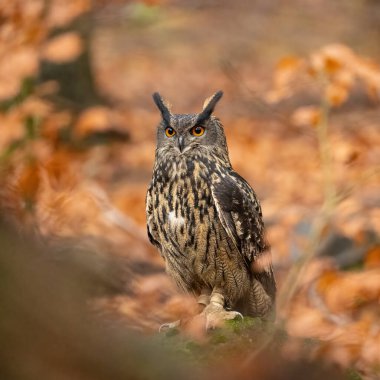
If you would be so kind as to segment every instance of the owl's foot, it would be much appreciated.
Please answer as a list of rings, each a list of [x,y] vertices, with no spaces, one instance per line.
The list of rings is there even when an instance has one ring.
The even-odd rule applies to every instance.
[[[159,333],[163,332],[179,327],[181,323],[181,320],[178,320],[176,321],[162,324],[159,329]]]
[[[202,313],[206,318],[206,329],[213,329],[222,325],[223,325],[224,321],[228,320],[232,320],[236,318],[240,318],[243,319],[243,315],[236,311],[227,311],[224,307],[225,301],[224,297],[219,290],[215,289],[214,290],[211,295],[209,304],[205,308]]]
[[[210,290],[205,288],[206,289],[203,289],[201,293],[198,297],[197,301],[198,305],[198,312],[201,313],[202,313],[203,309],[209,305],[211,296],[210,295],[211,291]]]
[[[223,306],[219,304],[212,303],[207,306],[204,310],[202,314],[204,314],[206,318],[206,330],[214,329],[223,325],[226,320],[232,320],[238,318],[244,319],[242,314],[236,311],[229,311],[225,310]]]

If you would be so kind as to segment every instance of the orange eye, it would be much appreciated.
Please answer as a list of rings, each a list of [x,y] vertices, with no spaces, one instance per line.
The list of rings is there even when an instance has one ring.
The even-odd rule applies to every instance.
[[[203,135],[205,131],[205,128],[201,126],[197,125],[199,126],[195,126],[190,130],[192,131],[190,131],[193,136],[199,137]]]
[[[169,127],[168,126],[165,130],[165,133],[167,137],[173,137],[176,133],[176,132],[173,128]]]

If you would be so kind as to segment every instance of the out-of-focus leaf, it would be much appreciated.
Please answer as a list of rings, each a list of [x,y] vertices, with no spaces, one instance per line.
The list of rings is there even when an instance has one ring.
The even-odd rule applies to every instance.
[[[378,244],[370,249],[369,250],[366,255],[365,262],[365,267],[368,268],[379,268],[380,266],[380,247]]]
[[[305,306],[295,305],[292,311],[292,316],[287,323],[287,331],[291,336],[302,337],[316,338],[321,339],[326,339],[334,333],[335,329],[334,324],[329,321],[325,319],[324,315],[318,310],[314,308]]]
[[[49,40],[42,49],[42,58],[49,61],[56,63],[64,63],[72,61],[79,57],[83,50],[83,45],[82,41],[77,33],[73,32],[66,32],[68,33],[61,34]]]
[[[327,86],[325,94],[327,100],[330,105],[334,107],[337,107],[343,104],[347,99],[349,94],[348,90],[344,87],[340,85],[335,83],[332,83]]]
[[[315,106],[307,106],[299,108],[293,113],[293,114],[291,119],[293,124],[297,126],[309,126],[316,127],[320,121],[321,116],[319,108]]]
[[[376,269],[358,272],[347,272],[343,273],[335,272],[326,272],[318,281],[318,291],[322,294],[328,308],[333,312],[339,313],[346,311],[352,311],[364,305],[377,300],[380,296],[380,270]]]
[[[70,23],[76,18],[91,9],[91,0],[53,0],[50,4],[48,10],[47,18],[47,22],[48,26],[54,28],[59,27],[63,27]]]
[[[287,97],[293,93],[291,88],[292,82],[304,67],[304,60],[300,58],[293,56],[288,56],[283,58],[277,63],[274,74],[274,89],[269,92],[266,96],[266,100],[271,103],[277,102]]]
[[[34,79],[30,78],[26,78],[21,80],[21,88],[20,86],[19,91],[16,95],[12,97],[2,101],[0,99],[0,110],[5,111],[9,110],[11,107],[21,103],[22,102],[33,92],[34,88]]]
[[[17,183],[17,187],[16,187],[20,197],[24,203],[26,209],[34,208],[37,198],[37,194],[39,189],[40,183],[40,175],[38,165],[36,162],[32,161],[27,165],[25,167],[21,173]]]
[[[332,44],[326,46],[322,48],[318,51],[311,54],[309,65],[309,70],[312,75],[319,75],[318,73],[324,72],[327,76],[333,76],[335,75],[344,68],[345,68],[349,61],[351,61],[354,55],[354,54],[350,48],[342,44]]]
[[[16,97],[18,93],[24,89],[20,89],[24,78],[34,77],[37,73],[38,67],[38,55],[35,49],[31,47],[25,47],[12,51],[0,60],[0,100],[4,101],[10,98]]]
[[[104,132],[113,129],[117,128],[121,123],[120,119],[117,114],[108,108],[106,107],[99,106],[95,107],[91,107],[82,112],[79,117],[76,123],[74,130],[74,134],[76,138],[83,138],[94,132]]]

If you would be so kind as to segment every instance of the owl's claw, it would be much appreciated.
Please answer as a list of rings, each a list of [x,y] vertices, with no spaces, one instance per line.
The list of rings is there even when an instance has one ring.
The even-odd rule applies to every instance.
[[[240,312],[234,311],[231,312],[235,314],[235,317],[231,319],[236,319],[237,317],[241,319],[242,320],[244,320],[244,317]]]
[[[159,333],[164,332],[168,330],[176,328],[180,326],[181,322],[181,320],[178,320],[176,321],[162,324],[159,328]]]
[[[233,320],[237,318],[244,319],[243,315],[239,312],[235,311],[226,311],[221,305],[211,304],[206,307],[203,313],[206,317],[206,330],[214,329],[220,326],[227,320]]]

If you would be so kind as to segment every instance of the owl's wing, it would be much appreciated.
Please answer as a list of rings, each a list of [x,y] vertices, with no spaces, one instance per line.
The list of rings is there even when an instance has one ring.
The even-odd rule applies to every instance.
[[[247,182],[233,170],[225,174],[212,182],[212,193],[214,202],[221,222],[228,235],[231,239],[248,264],[249,264],[261,253],[269,249],[264,236],[264,225],[262,219],[262,214],[260,205],[253,190]]]
[[[261,207],[252,188],[243,178],[234,171],[230,171],[213,182],[211,186],[213,199],[222,225],[230,238],[242,255],[247,265],[252,271],[256,279],[260,281],[267,293],[274,299],[276,291],[276,283],[274,277],[270,256],[265,257],[260,255],[265,252],[269,255],[270,248],[265,239]],[[268,261],[261,266],[255,268],[251,265],[253,261],[261,257]]]
[[[152,197],[149,189],[147,193],[146,200],[146,205],[147,227],[147,232],[149,240],[153,245],[160,249],[161,249],[161,245],[158,240],[158,238],[157,227],[154,221],[153,214],[153,208]]]

